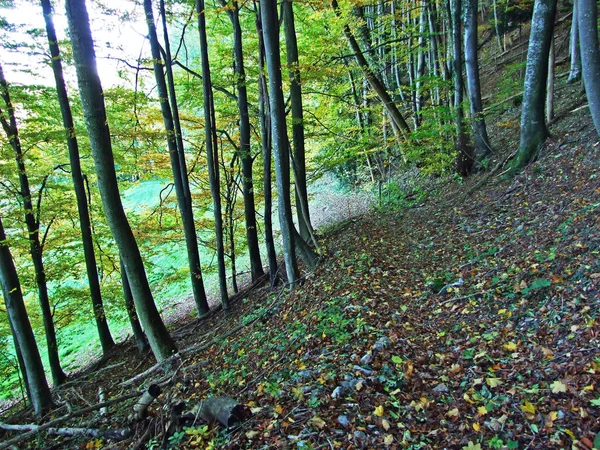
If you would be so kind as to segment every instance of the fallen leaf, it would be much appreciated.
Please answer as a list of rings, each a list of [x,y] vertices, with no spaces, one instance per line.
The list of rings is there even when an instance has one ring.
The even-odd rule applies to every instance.
[[[562,393],[567,392],[567,386],[559,380],[557,380],[552,383],[550,387],[551,387],[552,393]]]
[[[477,408],[477,410],[478,414],[482,415],[482,416],[487,414],[488,412],[485,406],[481,406]]]
[[[491,377],[486,379],[486,383],[492,388],[494,388],[504,383],[503,382],[501,379],[493,377]]]
[[[458,408],[453,408],[453,409],[447,412],[446,415],[446,416],[451,417],[459,417],[459,412]]]
[[[385,419],[382,419],[382,427],[383,427],[385,431],[387,431],[389,430],[391,426],[389,422]]]
[[[509,351],[513,351],[517,349],[517,345],[516,343],[511,341],[511,342],[508,343],[504,345],[504,348]]]
[[[382,417],[384,414],[384,409],[383,405],[380,405],[375,408],[374,414],[379,417]]]
[[[325,427],[326,423],[320,417],[316,416],[314,416],[310,421],[310,423],[320,429],[322,429]]]
[[[394,440],[393,435],[389,434],[385,436],[384,440],[384,444],[386,445],[390,445],[392,444]]]
[[[473,429],[477,432],[480,431],[480,424],[478,423],[473,423],[472,425]]]
[[[479,443],[475,444],[474,445],[472,441],[469,441],[467,446],[463,446],[462,449],[463,450],[482,450],[481,447],[481,445]]]

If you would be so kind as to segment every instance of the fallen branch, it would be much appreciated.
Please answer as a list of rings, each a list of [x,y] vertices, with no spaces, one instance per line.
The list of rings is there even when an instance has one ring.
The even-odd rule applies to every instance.
[[[438,303],[437,306],[440,306],[449,303],[457,301],[464,300],[480,295],[483,295],[490,292],[494,291],[494,289],[490,289],[488,290],[474,293],[469,295],[458,297],[457,297]]]
[[[118,397],[114,399],[71,412],[67,414],[42,425],[38,425],[32,424],[31,426],[36,428],[30,428],[31,431],[29,431],[4,442],[0,443],[0,450],[8,448],[17,443],[30,438],[41,432],[51,429],[55,429],[60,425],[75,417],[81,416],[97,410],[101,408],[110,406],[139,396],[143,394],[143,392],[135,392]]]
[[[134,412],[134,417],[137,421],[143,419],[146,415],[147,410],[150,405],[158,396],[161,392],[161,387],[157,384],[151,384],[148,388],[143,394],[133,408]]]
[[[102,438],[116,440],[122,440],[126,439],[132,435],[132,430],[128,428],[118,429],[108,429],[104,430],[92,428],[83,428],[79,427],[75,428],[56,428],[52,427],[42,430],[47,433],[60,435],[71,436],[84,435],[96,438]],[[1,423],[0,421],[0,428],[9,431],[25,431],[37,433],[42,426],[33,424],[16,425]]]

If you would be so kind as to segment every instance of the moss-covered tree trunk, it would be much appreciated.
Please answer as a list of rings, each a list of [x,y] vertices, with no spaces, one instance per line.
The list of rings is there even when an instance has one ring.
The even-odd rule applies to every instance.
[[[545,121],[545,105],[549,55],[554,25],[554,19],[556,7],[556,0],[536,0],[533,13],[526,66],[521,119],[520,142],[518,153],[511,166],[517,170],[527,165],[536,154],[549,134]]]
[[[101,197],[108,224],[119,249],[125,268],[139,317],[146,333],[150,346],[157,361],[161,361],[171,356],[177,349],[163,322],[154,302],[139,249],[121,202],[114,162],[110,133],[107,120],[102,87],[98,74],[93,41],[90,28],[88,15],[84,0],[66,0],[67,16],[83,112],[92,150]]]

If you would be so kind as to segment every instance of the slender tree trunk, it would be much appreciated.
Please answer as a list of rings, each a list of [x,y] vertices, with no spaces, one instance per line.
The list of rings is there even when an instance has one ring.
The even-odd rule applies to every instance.
[[[19,176],[20,190],[30,245],[30,252],[34,268],[39,301],[46,337],[48,356],[54,385],[58,386],[66,380],[66,376],[60,364],[56,335],[47,287],[45,271],[42,254],[43,250],[39,235],[40,224],[35,214],[30,187],[25,165],[25,161],[21,146],[15,113],[8,90],[8,86],[1,65],[0,68],[0,83],[1,95],[6,105],[8,120],[4,117],[4,113],[0,110],[2,126],[14,152]]]
[[[572,83],[579,80],[581,77],[581,57],[579,41],[579,29],[578,22],[579,0],[573,0],[572,24],[571,24],[569,48],[570,58],[570,71],[567,82]]]
[[[512,168],[517,170],[525,166],[534,157],[549,134],[545,121],[544,108],[548,70],[548,59],[552,38],[556,5],[556,0],[536,0],[531,23],[531,28],[527,58],[521,120],[520,143],[517,155],[512,164]]]
[[[108,223],[121,255],[139,316],[156,360],[161,361],[169,357],[177,350],[158,312],[149,286],[140,252],[121,203],[114,163],[110,134],[107,120],[102,88],[98,74],[88,15],[84,0],[66,0],[67,15],[82,105],[98,178],[98,185]]]
[[[292,213],[290,195],[290,174],[286,119],[282,87],[281,63],[279,45],[279,31],[277,13],[277,4],[275,0],[260,0],[260,6],[265,48],[266,63],[268,74],[270,97],[271,122],[273,150],[275,162],[276,181],[279,201],[278,208],[281,232],[283,242],[284,258],[288,280],[292,290],[296,287],[298,276],[298,271],[294,238],[295,229],[292,220]]]
[[[259,76],[258,80],[259,102],[259,118],[261,133],[261,142],[263,161],[264,207],[264,211],[265,245],[267,249],[267,256],[269,267],[270,284],[273,288],[277,282],[277,274],[278,268],[273,235],[272,220],[272,191],[271,170],[272,148],[270,115],[269,98],[265,73],[265,55],[262,24],[260,16],[260,11],[256,10],[256,25],[259,42]]]
[[[467,81],[469,96],[477,160],[481,161],[490,154],[492,150],[487,133],[482,104],[477,51],[478,47],[477,40],[477,8],[478,0],[465,0],[465,26],[464,33],[465,57]]]
[[[148,350],[148,343],[145,335],[141,327],[137,314],[135,304],[124,265],[122,259],[120,259],[120,265],[122,285],[126,310],[136,345],[140,353],[142,353]]]
[[[425,35],[426,13],[426,8],[425,3],[421,3],[420,8],[421,9],[419,17],[419,32],[417,56],[416,81],[416,113],[418,117],[418,123],[421,123],[421,114],[424,104],[424,99],[422,86],[425,73]]]
[[[457,155],[456,164],[458,173],[463,176],[467,176],[471,172],[474,162],[473,148],[469,146],[465,130],[463,106],[463,92],[464,88],[463,71],[463,66],[461,26],[461,22],[462,0],[453,0],[452,35],[454,54],[453,62],[454,64],[453,72],[454,78],[454,100]]]
[[[58,98],[68,147],[72,178],[75,192],[80,224],[87,275],[89,284],[94,316],[102,348],[105,355],[115,345],[109,329],[104,308],[100,286],[92,236],[92,231],[80,161],[78,144],[75,132],[72,114],[65,83],[59,47],[52,16],[52,9],[50,0],[41,0],[49,45]]]
[[[13,340],[14,347],[19,371],[19,383],[22,395],[25,387],[26,398],[33,406],[33,400],[28,378],[27,373],[27,367],[17,339],[17,333],[10,319],[10,316],[7,317]],[[2,285],[0,281],[0,289]],[[1,256],[1,250],[0,253]]]
[[[296,208],[300,235],[303,239],[308,241],[313,234],[309,210],[306,174],[306,166],[303,109],[302,97],[301,78],[299,67],[299,61],[292,0],[283,0],[282,9],[288,69],[290,80],[290,88],[292,123],[292,142],[293,146],[292,163],[294,167],[294,174],[296,193]]]
[[[591,114],[598,134],[600,135],[600,52],[598,39],[597,22],[597,4],[592,0],[578,0],[579,4],[578,16],[579,32],[579,41],[586,44],[581,47],[581,58],[584,84]]]
[[[546,122],[549,123],[553,120],[554,116],[554,101],[553,103],[554,96],[555,74],[555,40],[553,36],[551,44],[549,55],[548,68],[548,72],[546,94]]]
[[[214,214],[216,238],[217,261],[219,278],[219,285],[222,304],[224,310],[229,309],[229,301],[227,289],[227,277],[225,263],[223,236],[224,231],[221,207],[220,182],[220,176],[218,162],[218,157],[214,103],[211,80],[206,29],[205,7],[204,0],[196,0],[196,10],[198,17],[198,26],[202,66],[203,88],[207,161]]]
[[[191,197],[187,175],[185,156],[179,157],[183,151],[183,144],[180,127],[175,128],[173,111],[177,112],[177,120],[179,124],[179,117],[174,85],[169,93],[164,72],[165,64],[162,59],[154,19],[151,0],[144,0],[144,6],[157,88],[165,129],[177,200],[183,225],[192,287],[198,313],[200,317],[209,311],[202,275],[195,224],[193,215]],[[168,34],[165,34],[166,65],[169,71],[171,65],[170,46],[168,40]],[[180,145],[176,142],[179,135]],[[164,26],[164,32],[168,31]]]
[[[0,218],[0,281],[7,313],[14,339],[22,356],[23,364],[25,368],[24,377],[27,381],[32,405],[37,416],[43,416],[52,406],[51,393],[46,380],[41,358],[29,320],[23,298],[18,276],[11,253],[6,240],[6,235]]]
[[[230,15],[234,32],[234,50],[236,79],[238,96],[238,107],[240,115],[240,146],[239,151],[242,170],[242,193],[244,201],[244,212],[249,256],[252,280],[255,281],[264,274],[260,252],[259,245],[254,194],[253,173],[253,158],[251,153],[249,109],[243,53],[242,31],[239,18],[239,4],[234,1]]]

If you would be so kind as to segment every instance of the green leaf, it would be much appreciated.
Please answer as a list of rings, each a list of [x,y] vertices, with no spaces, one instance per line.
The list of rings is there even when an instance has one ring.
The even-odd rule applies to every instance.
[[[598,450],[600,450],[600,432],[598,432],[595,437],[593,443],[593,449]]]
[[[394,364],[398,365],[402,364],[403,361],[402,358],[396,355],[393,355],[391,359]]]
[[[537,278],[539,279],[534,280],[532,284],[529,286],[529,290],[535,290],[551,286],[551,281],[545,279],[541,279]]]
[[[475,444],[474,445],[472,441],[469,441],[467,446],[463,446],[462,449],[463,450],[482,450],[481,447],[481,445],[479,443]]]
[[[600,397],[596,399],[590,401],[591,404],[595,406],[600,406]]]

